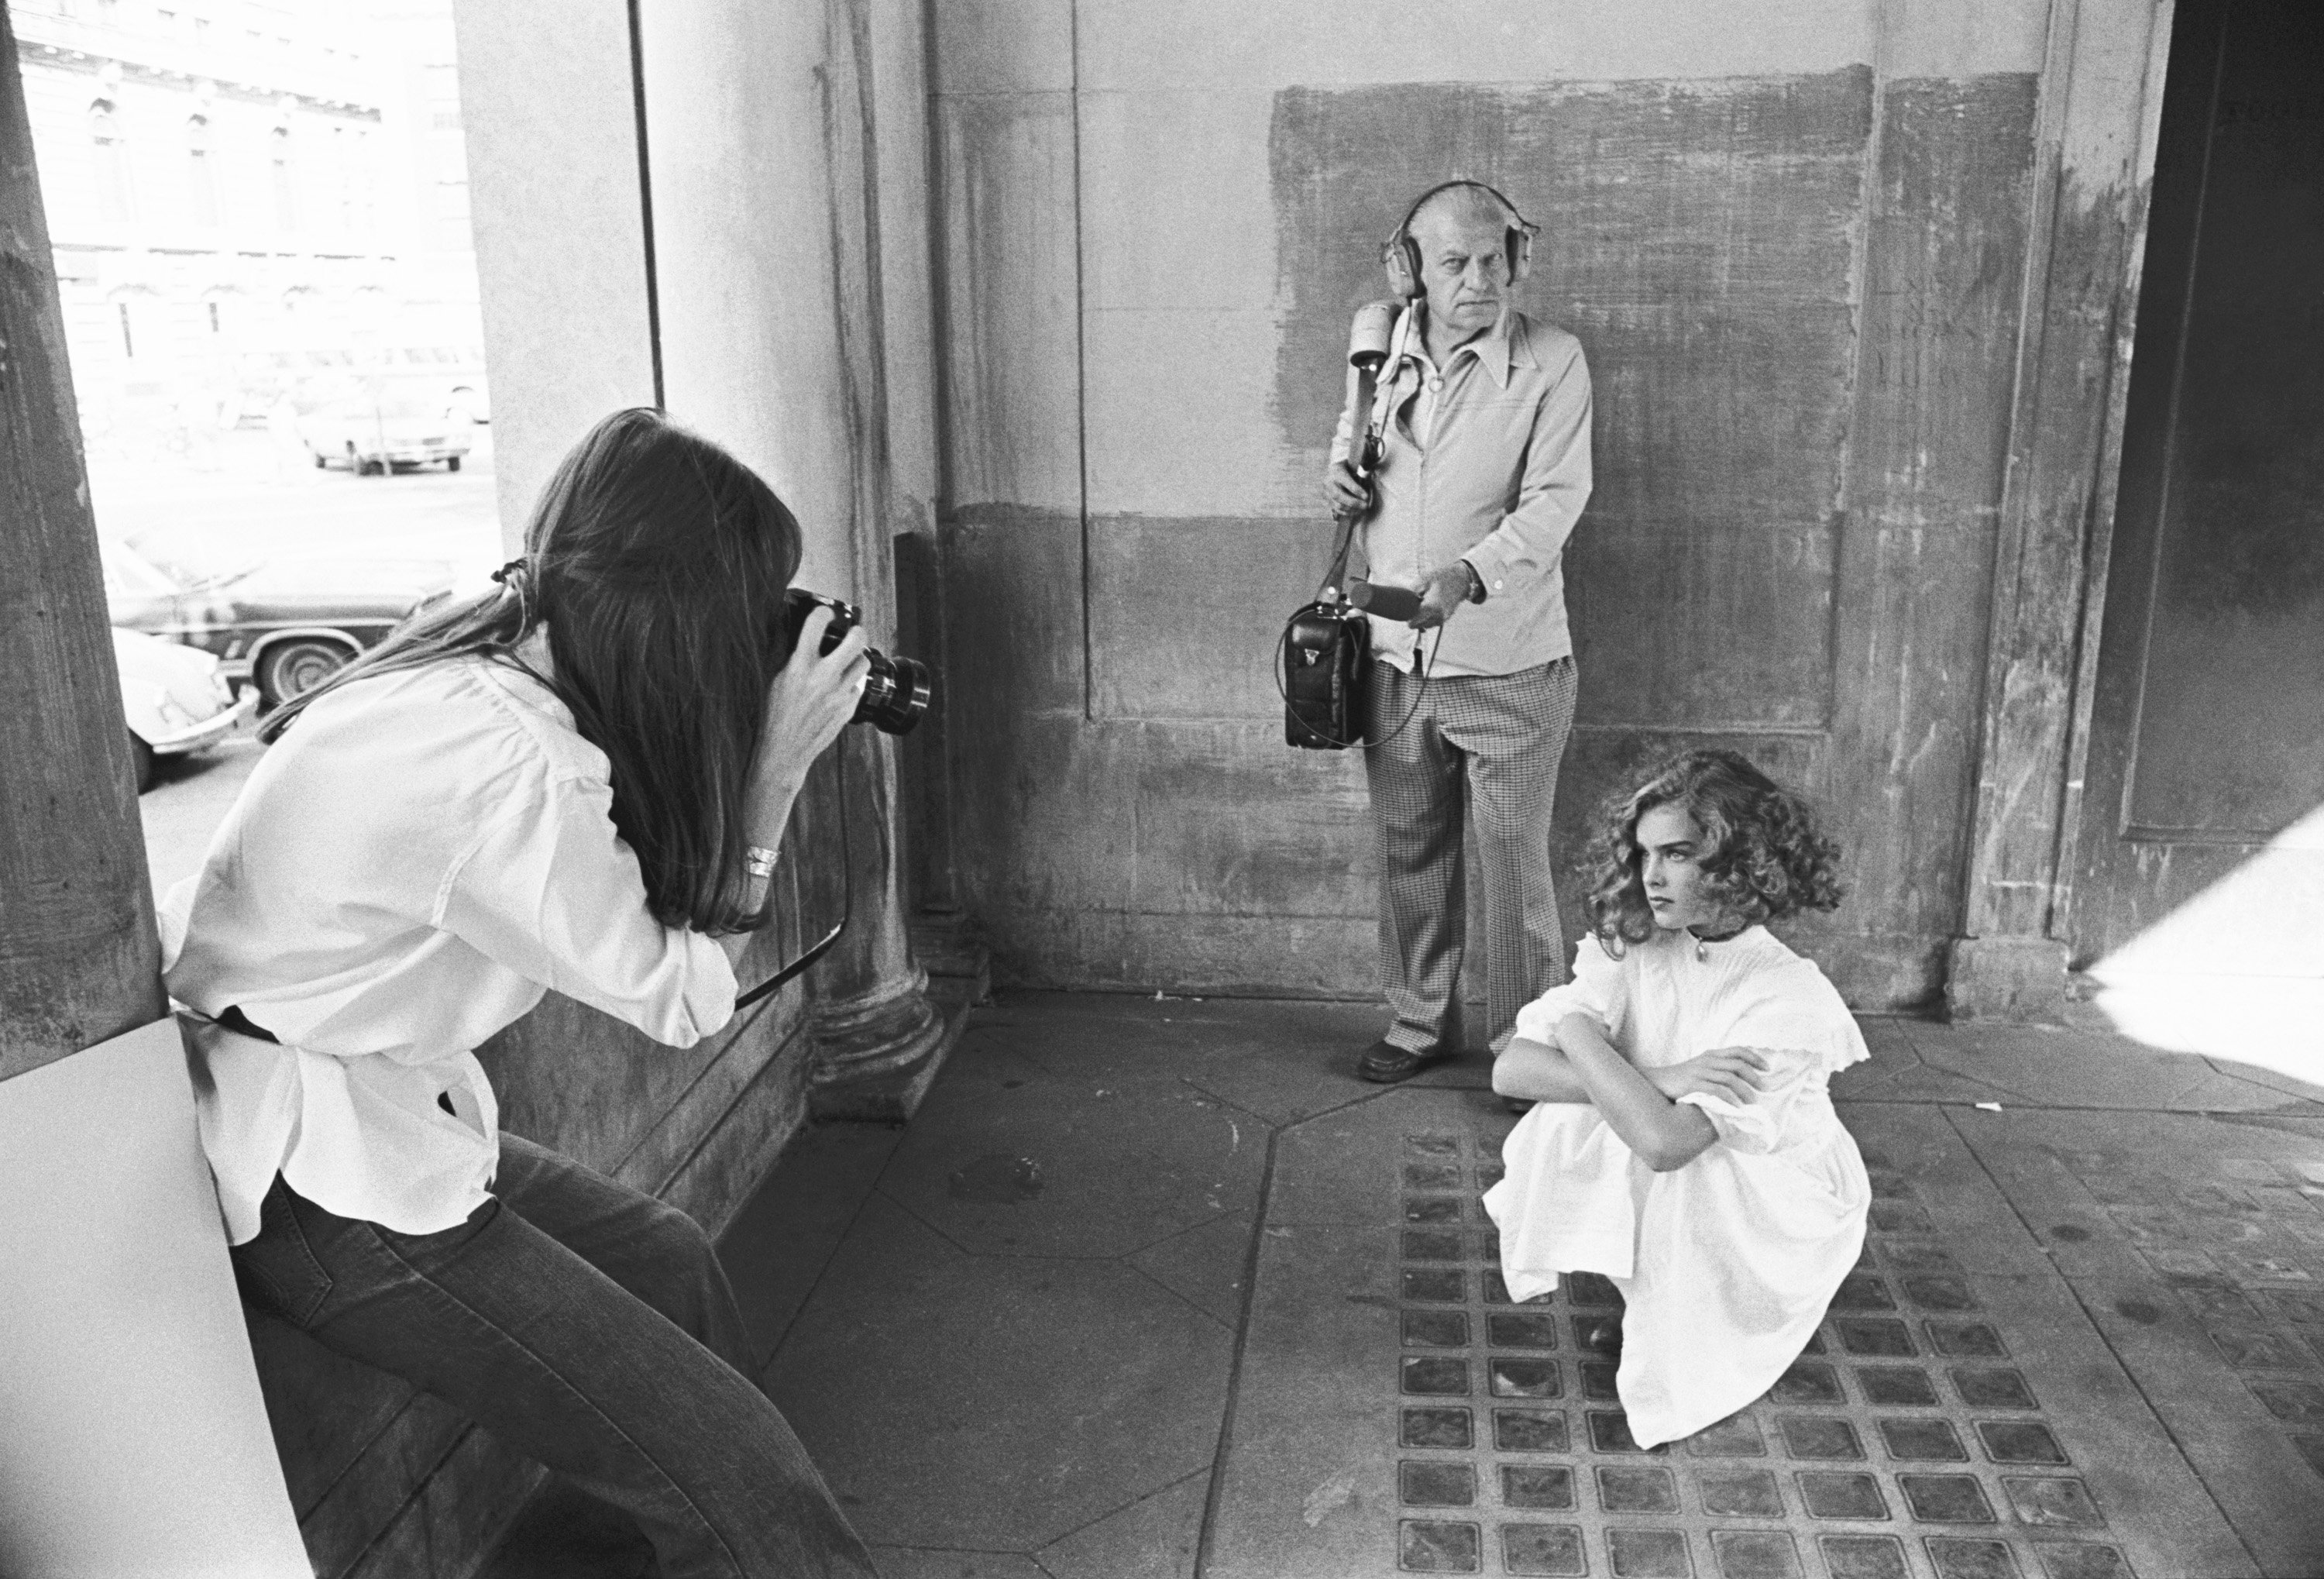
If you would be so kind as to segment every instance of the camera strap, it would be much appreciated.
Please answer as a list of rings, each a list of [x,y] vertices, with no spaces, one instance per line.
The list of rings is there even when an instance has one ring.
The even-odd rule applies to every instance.
[[[852,882],[845,880],[852,872],[852,855],[847,834],[845,753],[843,746],[836,758],[843,882],[843,906],[840,919],[818,940],[768,978],[738,995],[734,1004],[737,1011],[765,999],[821,959],[839,939],[852,917]],[[738,1039],[759,1017],[755,1014],[733,1033]],[[768,904],[773,902],[770,891]]]

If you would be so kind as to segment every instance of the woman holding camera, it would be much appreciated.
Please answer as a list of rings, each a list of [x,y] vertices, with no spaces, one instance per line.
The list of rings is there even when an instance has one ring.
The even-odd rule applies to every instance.
[[[681,1212],[497,1128],[495,1097],[473,1050],[557,989],[674,1047],[689,1047],[732,1019],[737,960],[763,916],[777,845],[808,765],[850,720],[867,666],[860,631],[817,656],[831,614],[816,608],[787,654],[781,614],[802,550],[798,524],[763,481],[717,447],[640,409],[601,421],[557,470],[496,592],[432,614],[275,716],[279,742],[259,764],[195,875],[164,901],[165,980],[189,1014],[201,1128],[246,1298],[336,1350],[409,1380],[637,1520],[668,1575],[871,1575],[868,1555],[779,1413],[761,1392],[731,1292],[706,1233]]]

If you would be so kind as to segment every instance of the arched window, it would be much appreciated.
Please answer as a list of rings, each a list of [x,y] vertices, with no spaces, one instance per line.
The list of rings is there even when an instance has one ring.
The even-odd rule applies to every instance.
[[[277,125],[270,134],[270,146],[275,223],[280,231],[290,232],[298,229],[298,210],[294,174],[291,162],[291,134],[289,126]]]
[[[187,125],[187,143],[189,164],[189,195],[193,223],[201,227],[216,227],[219,219],[217,184],[211,148],[210,125],[208,117],[198,114],[189,117]]]
[[[101,218],[110,224],[127,224],[135,217],[127,147],[113,101],[100,97],[90,106],[89,120],[98,207]]]

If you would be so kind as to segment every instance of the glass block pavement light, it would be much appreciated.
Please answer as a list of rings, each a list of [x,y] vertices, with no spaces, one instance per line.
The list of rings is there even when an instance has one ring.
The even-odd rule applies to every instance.
[[[1606,1279],[1579,1275],[1537,1303],[1511,1303],[1498,1275],[1496,1236],[1476,1197],[1496,1178],[1508,1118],[1486,1094],[1414,1091],[1310,1123],[1280,1145],[1205,1573],[1224,1579],[1356,1579],[1405,1573],[1732,1579],[2179,1579],[2262,1572],[2010,1203],[1936,1107],[1888,1105],[1850,1115],[1877,1189],[1868,1248],[1803,1356],[1765,1399],[1692,1439],[1644,1453],[1630,1438],[1596,1329],[1619,1312]]]
[[[1685,1441],[1646,1454],[1630,1439],[1604,1341],[1620,1301],[1610,1281],[1591,1273],[1567,1278],[1555,1294],[1517,1306],[1501,1285],[1494,1233],[1475,1196],[1499,1176],[1496,1131],[1413,1133],[1401,1136],[1397,1401],[1397,1566],[1406,1572],[1728,1579],[1900,1579],[1931,1573],[1941,1579],[2119,1579],[2133,1573],[2103,1511],[2042,1412],[2039,1399],[1901,1174],[1875,1168],[1877,1220],[1866,1252],[1808,1351],[1762,1401]]]

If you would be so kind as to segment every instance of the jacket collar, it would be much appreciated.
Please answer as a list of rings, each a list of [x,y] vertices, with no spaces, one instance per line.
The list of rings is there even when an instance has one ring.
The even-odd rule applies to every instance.
[[[1501,390],[1508,387],[1516,350],[1514,342],[1517,321],[1520,315],[1513,304],[1505,301],[1501,314],[1489,330],[1456,349],[1443,367],[1435,370],[1441,374],[1450,373],[1451,364],[1463,355],[1473,355]],[[1416,348],[1425,360],[1427,355],[1424,339],[1416,335]]]

